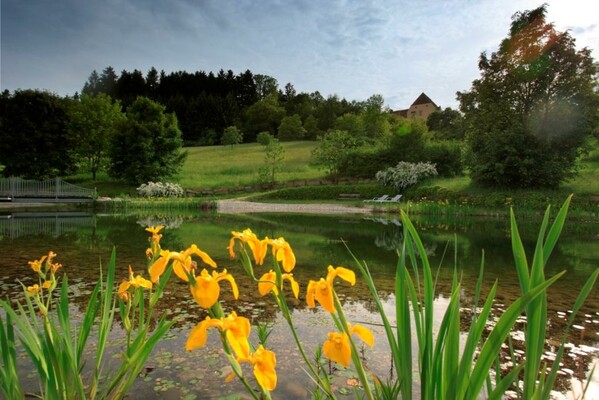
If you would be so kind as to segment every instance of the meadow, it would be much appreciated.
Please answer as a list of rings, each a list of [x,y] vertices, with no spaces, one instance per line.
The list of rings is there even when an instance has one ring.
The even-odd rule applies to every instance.
[[[259,170],[264,164],[264,152],[262,144],[253,143],[230,146],[186,147],[187,158],[180,173],[170,181],[178,182],[184,189],[208,200],[218,197],[247,197],[262,201],[337,201],[340,193],[359,193],[362,199],[388,194],[390,190],[373,180],[369,183],[326,185],[286,188],[264,191],[260,190]],[[467,174],[450,178],[434,178],[406,191],[402,200],[419,201],[423,199],[439,202],[445,201],[481,207],[491,207],[515,205],[520,208],[542,209],[548,204],[557,204],[570,194],[574,194],[573,208],[577,208],[581,201],[593,209],[593,197],[599,195],[599,142],[593,140],[589,142],[588,151],[579,162],[579,174],[558,189],[521,190],[507,190],[484,188],[473,183]],[[311,141],[282,142],[285,157],[275,178],[278,185],[295,180],[315,180],[327,178],[326,171],[310,164],[311,153],[318,143]],[[81,174],[67,178],[67,181],[90,187],[96,187],[100,196],[134,196],[136,192],[134,186],[110,178],[104,173],[98,175],[98,180],[92,181],[89,174]],[[241,189],[228,194],[226,189]],[[359,199],[355,204],[363,203]]]

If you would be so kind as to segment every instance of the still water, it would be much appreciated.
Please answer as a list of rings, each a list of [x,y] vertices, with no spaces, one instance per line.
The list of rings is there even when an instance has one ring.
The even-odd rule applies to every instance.
[[[224,308],[250,318],[253,324],[268,323],[273,329],[268,344],[276,352],[279,383],[273,398],[309,398],[311,383],[304,370],[287,327],[270,297],[259,297],[254,283],[245,278],[242,270],[235,260],[230,260],[226,248],[232,231],[250,228],[260,237],[284,237],[293,247],[297,260],[294,276],[301,286],[300,300],[294,305],[294,318],[304,345],[312,352],[335,327],[326,312],[306,309],[304,297],[307,280],[325,277],[328,264],[356,269],[350,252],[368,264],[386,308],[394,308],[393,281],[397,259],[396,250],[402,239],[402,226],[396,218],[379,216],[268,214],[229,215],[212,213],[189,215],[98,215],[76,213],[72,214],[16,214],[0,216],[0,298],[15,296],[20,289],[17,279],[31,285],[34,277],[27,263],[53,250],[72,284],[74,302],[84,308],[87,294],[98,279],[99,265],[107,265],[113,246],[117,253],[117,279],[126,278],[129,264],[137,273],[144,270],[148,234],[143,228],[164,224],[162,247],[171,250],[181,250],[194,243],[234,276],[240,288],[240,299],[234,301],[226,282],[221,293]],[[461,276],[464,307],[471,299],[480,268],[483,249],[485,256],[484,293],[497,279],[499,286],[494,312],[496,316],[520,294],[511,251],[508,220],[471,218],[449,219],[416,218],[415,222],[433,266],[439,268],[437,286],[436,317],[440,322],[449,294],[455,259]],[[242,387],[235,382],[223,383],[230,370],[219,349],[217,332],[210,332],[208,345],[204,349],[186,353],[184,344],[190,329],[205,317],[204,311],[193,302],[185,284],[173,277],[160,304],[161,310],[177,321],[176,326],[158,346],[129,398],[172,398],[203,399],[239,395],[244,398]],[[549,332],[558,340],[565,318],[583,284],[593,270],[599,267],[599,223],[568,222],[546,269],[547,277],[564,270],[566,274],[549,291]],[[359,280],[353,288],[342,282],[337,284],[349,321],[369,326],[376,334],[376,345],[363,351],[367,366],[384,381],[390,377],[390,357],[378,316],[364,284]],[[574,351],[566,357],[561,387],[566,390],[570,378],[584,375],[592,358],[598,355],[590,348],[597,347],[599,326],[599,291],[595,289],[583,307],[576,323],[585,329],[573,331],[570,338],[575,350],[583,345],[587,355]],[[532,254],[540,221],[520,221],[520,231],[528,254]],[[332,370],[339,394],[351,393],[353,378],[351,370]],[[117,356],[121,332],[117,329],[114,333],[112,353]]]

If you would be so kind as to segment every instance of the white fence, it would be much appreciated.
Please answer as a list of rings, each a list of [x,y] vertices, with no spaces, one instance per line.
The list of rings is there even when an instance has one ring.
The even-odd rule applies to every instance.
[[[53,198],[57,199],[62,198],[96,198],[97,194],[96,189],[85,188],[68,183],[59,178],[48,179],[43,181],[22,179],[18,177],[0,178],[0,198]]]

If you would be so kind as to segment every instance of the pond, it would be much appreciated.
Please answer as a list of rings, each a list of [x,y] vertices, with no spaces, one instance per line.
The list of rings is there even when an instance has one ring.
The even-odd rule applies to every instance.
[[[302,341],[311,351],[321,344],[334,326],[327,313],[319,309],[307,309],[304,300],[307,281],[325,276],[327,265],[344,266],[357,271],[348,247],[357,258],[367,262],[386,307],[394,308],[393,284],[398,247],[402,239],[402,228],[397,216],[369,215],[236,214],[200,213],[193,215],[96,215],[83,213],[47,214],[16,214],[0,216],[0,297],[14,296],[20,292],[19,280],[26,284],[33,284],[33,275],[27,263],[53,250],[72,284],[74,302],[84,308],[86,297],[97,280],[101,263],[106,266],[113,246],[117,253],[117,279],[126,278],[129,264],[138,272],[144,271],[148,234],[143,228],[164,224],[162,247],[171,250],[183,249],[194,243],[234,276],[240,288],[240,298],[235,302],[227,285],[222,286],[223,307],[249,318],[253,324],[268,323],[273,327],[268,343],[276,353],[279,382],[273,398],[309,398],[312,383],[304,371],[287,327],[271,298],[259,296],[254,283],[248,280],[236,260],[230,260],[226,249],[233,229],[239,231],[249,227],[260,237],[284,237],[292,246],[297,259],[294,275],[301,287],[300,300],[295,303],[293,313]],[[499,287],[493,313],[498,316],[520,293],[511,250],[508,220],[469,218],[413,218],[433,266],[439,268],[437,284],[436,317],[440,320],[450,292],[455,252],[463,290],[463,303],[471,301],[479,271],[483,249],[485,254],[484,295],[497,279]],[[175,327],[156,348],[130,398],[171,398],[204,399],[239,395],[244,398],[242,386],[235,381],[223,383],[230,370],[218,344],[218,333],[209,334],[209,342],[204,349],[186,353],[184,346],[190,329],[205,317],[205,312],[192,300],[186,285],[173,278],[159,304],[161,309],[177,322]],[[599,267],[599,223],[568,222],[546,269],[546,275],[551,276],[565,269],[566,273],[549,291],[549,334],[558,342],[567,315],[580,289],[593,270]],[[376,345],[364,351],[365,363],[382,380],[388,379],[391,370],[389,351],[379,319],[366,287],[359,277],[354,288],[342,282],[336,285],[350,321],[368,326],[376,333]],[[599,327],[599,291],[595,288],[580,312],[576,324],[585,329],[573,330],[570,339],[573,347],[565,358],[560,387],[566,390],[570,378],[583,376],[596,356]],[[532,254],[540,221],[520,221],[519,228],[528,254]],[[352,393],[353,375],[351,371],[341,368],[334,370],[336,388],[340,394]],[[111,351],[116,358],[123,334],[115,329]],[[24,362],[24,379],[32,379]]]

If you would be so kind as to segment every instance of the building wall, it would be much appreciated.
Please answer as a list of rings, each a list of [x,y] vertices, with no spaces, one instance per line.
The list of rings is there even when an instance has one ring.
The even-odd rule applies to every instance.
[[[422,119],[427,120],[430,114],[437,110],[434,104],[428,103],[426,104],[419,104],[410,106],[408,113],[408,118],[418,118]]]

